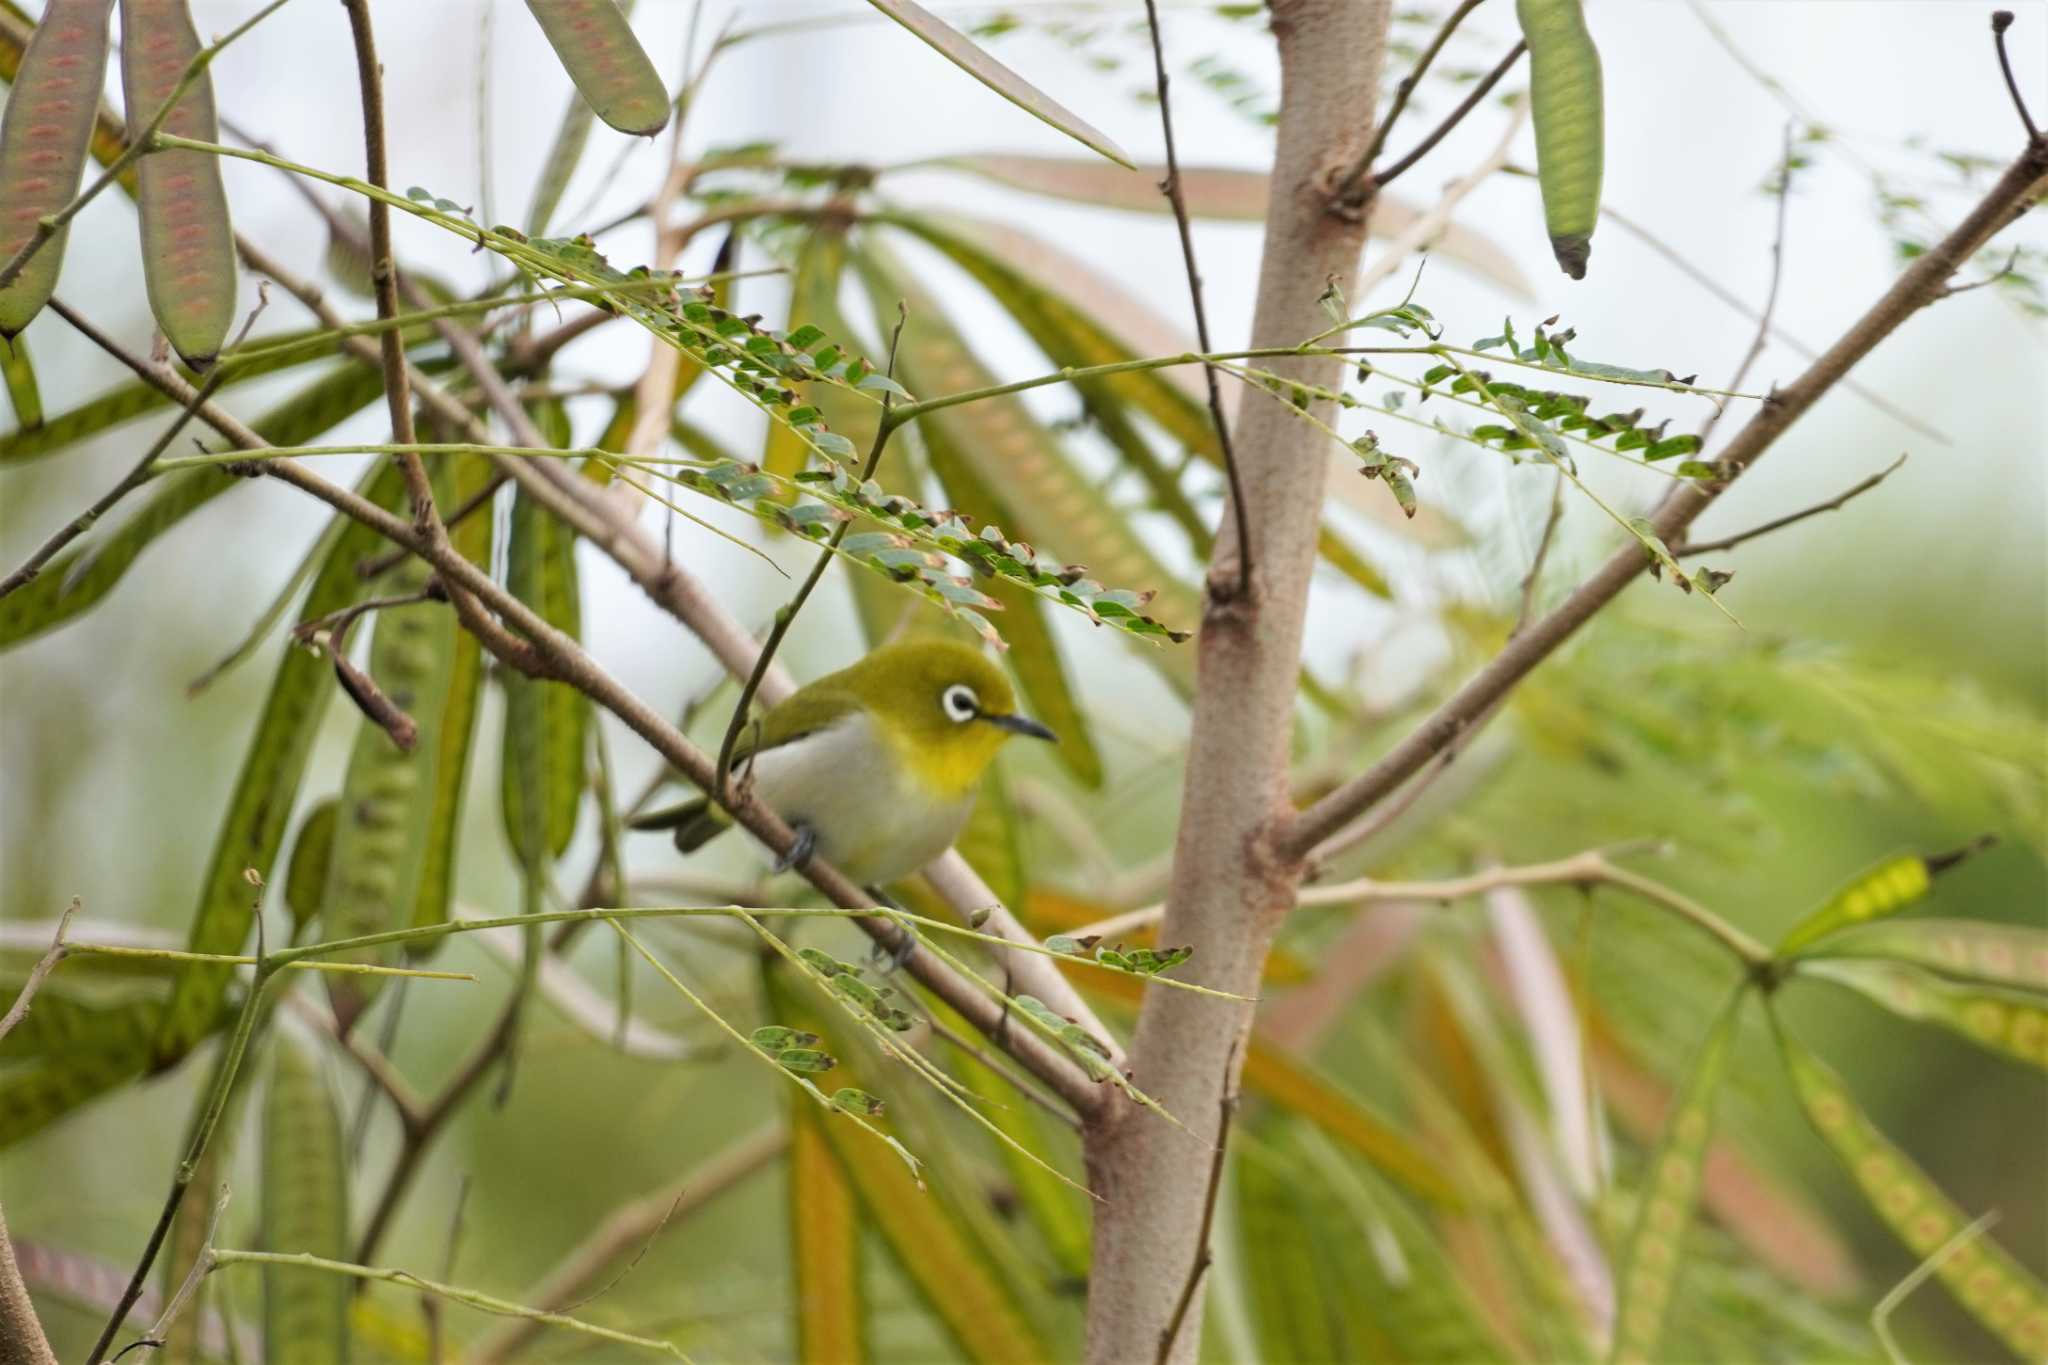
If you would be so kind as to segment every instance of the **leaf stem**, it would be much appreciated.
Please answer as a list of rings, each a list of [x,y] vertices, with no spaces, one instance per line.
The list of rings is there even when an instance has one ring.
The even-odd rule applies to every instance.
[[[1200,273],[1180,174],[1157,0],[1145,0],[1166,161],[1166,177],[1158,186],[1169,202],[1177,227],[1200,350],[1205,354],[1213,350]],[[1246,597],[1250,595],[1253,572],[1253,550],[1250,537],[1249,515],[1233,447],[1230,426],[1224,413],[1215,363],[1204,361],[1203,368],[1208,405],[1228,485],[1237,560],[1237,596]],[[1467,9],[1480,0],[1466,0]]]
[[[212,1266],[217,1269],[238,1265],[278,1266],[321,1271],[367,1281],[387,1282],[413,1288],[493,1315],[520,1318],[688,1361],[689,1357],[674,1344],[593,1324],[564,1314],[526,1307],[473,1290],[432,1280],[403,1270],[362,1265],[300,1253],[218,1250],[211,1253]]]
[[[234,1079],[245,1054],[264,991],[274,975],[274,966],[259,940],[259,950],[254,963],[256,970],[212,1085],[185,1154],[175,1171],[169,1194],[135,1270],[86,1361],[86,1365],[99,1365],[144,1287],[151,1268],[218,1125]],[[260,935],[261,913],[256,916]]]

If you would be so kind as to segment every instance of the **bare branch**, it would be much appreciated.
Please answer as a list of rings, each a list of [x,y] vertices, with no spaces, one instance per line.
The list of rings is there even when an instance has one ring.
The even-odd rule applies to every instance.
[[[1937,295],[1950,276],[1995,234],[2012,222],[2048,169],[2048,139],[2032,143],[1955,229],[1916,260],[1841,338],[1789,387],[1774,394],[1721,453],[1723,477],[1712,485],[1693,483],[1674,489],[1649,520],[1654,533],[1669,544],[1871,350]],[[1562,603],[1508,643],[1501,653],[1372,767],[1296,816],[1281,845],[1297,857],[1394,791],[1644,572],[1647,556],[1634,541],[1618,551]]]
[[[1395,122],[1401,117],[1421,80],[1461,23],[1484,0],[1462,0],[1437,31],[1428,47],[1421,53],[1412,69],[1399,83],[1387,114],[1381,119],[1371,142],[1339,183],[1336,196],[1339,203],[1350,204],[1362,202],[1362,190]]]
[[[1226,1060],[1223,1096],[1219,1102],[1217,1131],[1205,1195],[1196,1256],[1190,1268],[1172,1315],[1161,1334],[1156,1360],[1161,1365],[1168,1361],[1201,1279],[1213,1260],[1212,1227],[1227,1157],[1228,1139],[1240,1096],[1234,1070],[1239,1042],[1234,1041]]]
[[[1754,321],[1763,318],[1760,311],[1752,307],[1662,239],[1609,204],[1602,203],[1601,216],[1632,235],[1691,280],[1739,314]],[[1850,377],[1843,378],[1842,387],[1901,424],[1945,446],[1954,444],[1949,437],[1915,414],[1887,399],[1884,395]],[[1819,351],[1774,324],[1770,335],[1789,349],[1809,361],[1817,358]],[[1512,166],[1505,168],[1509,174],[1530,178],[1534,174],[1525,168]]]
[[[1991,26],[1997,53],[2003,76],[2016,111],[2031,141],[2040,141],[2043,135],[2034,122],[2018,85],[2008,52],[2005,35],[2016,17],[2010,10],[1997,10],[1991,15]]]
[[[1852,500],[1874,489],[1905,463],[1908,456],[1903,452],[1892,464],[1831,499],[1774,519],[1742,532],[1710,541],[1684,543],[1672,550],[1673,556],[1682,557],[1727,550],[1746,541],[1757,538],[1822,513],[1839,510]]]
[[[367,0],[342,0],[350,25],[357,63],[366,150],[365,180],[379,189],[388,189],[387,145],[379,63]],[[394,444],[414,444],[416,440],[403,339],[396,328],[381,333],[380,341],[386,396]],[[369,201],[371,272],[379,318],[388,322],[398,314],[397,278],[391,239],[389,206],[374,196]],[[416,452],[399,456],[416,522],[430,536],[442,534],[424,461]]]
[[[1501,60],[1480,80],[1461,103],[1407,155],[1373,176],[1373,185],[1376,190],[1384,187],[1416,164],[1471,112],[1527,50],[1525,42],[1519,40]]]
[[[51,558],[89,529],[118,502],[153,477],[153,465],[192,419],[197,406],[204,403],[220,386],[226,376],[223,366],[212,366],[192,401],[185,404],[176,418],[120,481],[77,517],[53,534],[23,565],[0,582],[0,600],[36,578]],[[260,292],[258,302],[248,315],[232,344],[239,346],[268,304],[267,290]],[[71,317],[67,309],[57,308],[61,316]]]
[[[64,937],[72,919],[81,906],[80,898],[74,896],[61,916],[51,946],[31,969],[15,1001],[4,1017],[0,1019],[0,1038],[4,1038],[28,1012],[34,996],[48,976],[68,953]]]
[[[1300,889],[1293,903],[1298,907],[1353,906],[1391,902],[1442,904],[1484,894],[1500,888],[1546,885],[1592,886],[1605,884],[1624,889],[1683,918],[1712,937],[1747,966],[1754,967],[1769,959],[1769,951],[1709,910],[1668,887],[1613,863],[1612,858],[1621,851],[1593,849],[1551,862],[1513,867],[1495,867],[1463,877],[1432,881],[1382,881],[1368,878]],[[1160,923],[1166,907],[1153,904],[1070,932],[1077,937],[1117,938]]]
[[[1179,169],[1162,35],[1156,0],[1145,0],[1148,27],[1154,60],[1157,95],[1164,140],[1167,174],[1159,187],[1171,206],[1178,232],[1200,349],[1206,355],[1213,350],[1203,291]],[[1207,399],[1229,488],[1237,565],[1237,595],[1246,596],[1250,594],[1253,571],[1253,552],[1244,493],[1233,448],[1230,427],[1223,408],[1215,364],[1203,362]],[[1466,9],[1480,0],[1467,0]]]
[[[12,1365],[58,1365],[57,1358],[49,1344],[20,1273],[6,1226],[4,1211],[0,1211],[0,1354]]]
[[[1792,126],[1788,123],[1784,130],[1779,174],[1774,185],[1777,199],[1769,281],[1756,332],[1728,387],[1738,391],[1767,344],[1771,331],[1783,276],[1784,248],[1794,165]],[[1715,399],[1713,411],[1699,430],[1699,438],[1703,446],[1727,410],[1729,399]]]

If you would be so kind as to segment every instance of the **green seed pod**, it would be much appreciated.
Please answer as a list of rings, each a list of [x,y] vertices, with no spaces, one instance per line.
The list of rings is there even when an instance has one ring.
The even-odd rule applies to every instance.
[[[1530,54],[1532,115],[1537,144],[1539,180],[1552,247],[1562,269],[1575,280],[1584,276],[1599,209],[1603,159],[1603,101],[1600,59],[1584,20],[1580,0],[1517,0],[1517,13]]]
[[[39,220],[62,209],[78,192],[98,110],[108,50],[108,21],[112,0],[51,0],[23,55],[0,127],[0,245],[1,266],[33,239]],[[25,328],[54,292],[64,252],[66,229],[59,229],[0,293],[0,335],[10,338]]]
[[[226,196],[217,158],[207,153],[175,150],[149,153],[137,162],[142,251],[148,294],[157,323],[181,358],[196,369],[209,365],[226,338],[235,313],[237,266]],[[138,135],[173,92],[201,47],[184,0],[122,0],[124,98],[131,135]],[[219,140],[210,76],[202,72],[161,126],[163,132],[195,140]]]
[[[633,34],[629,21],[613,0],[528,0],[528,5],[557,56],[586,101],[609,126],[629,134],[651,136],[666,127],[672,107],[659,74]]]

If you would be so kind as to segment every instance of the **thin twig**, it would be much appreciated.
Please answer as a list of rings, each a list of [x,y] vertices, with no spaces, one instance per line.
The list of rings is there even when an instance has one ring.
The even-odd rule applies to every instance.
[[[61,916],[51,946],[30,970],[21,990],[4,1017],[0,1019],[0,1040],[4,1038],[28,1012],[33,999],[43,982],[70,951],[64,941],[69,924],[81,905],[80,898],[74,895]]]
[[[1180,176],[1160,22],[1156,0],[1145,0],[1166,158],[1166,176],[1159,186],[1172,208],[1182,252],[1199,347],[1205,355],[1212,350],[1202,282]],[[1238,563],[1236,595],[1243,599],[1250,595],[1253,571],[1253,548],[1250,537],[1249,514],[1236,463],[1229,424],[1223,409],[1216,367],[1205,360],[1203,368],[1208,404],[1229,488]]]
[[[1303,887],[1295,896],[1296,907],[1343,906],[1389,902],[1447,903],[1508,886],[1563,885],[1613,885],[1674,913],[1712,937],[1747,966],[1754,968],[1770,959],[1769,950],[1703,906],[1671,888],[1613,863],[1612,858],[1623,849],[1594,849],[1548,863],[1492,868],[1463,877],[1433,881],[1387,881],[1364,879],[1324,886]],[[1076,938],[1098,936],[1112,939],[1158,923],[1164,917],[1164,905],[1152,905],[1072,931]]]
[[[1352,287],[1352,298],[1362,301],[1386,278],[1401,266],[1411,252],[1429,247],[1450,224],[1459,204],[1486,179],[1506,167],[1509,150],[1528,115],[1528,100],[1517,100],[1492,152],[1464,176],[1448,184],[1430,210],[1418,216],[1382,247],[1377,255],[1359,273]]]
[[[2017,113],[2025,128],[2030,141],[2038,141],[2044,136],[2034,122],[2018,85],[2008,52],[2005,35],[2016,17],[2010,10],[1997,10],[1991,15],[1991,25],[1998,57],[2006,85]]]
[[[381,85],[382,79],[367,0],[342,0],[350,25],[357,63],[366,152],[365,180],[379,189],[388,189],[387,141]],[[388,204],[373,196],[369,203],[371,272],[379,318],[389,323],[400,313]],[[416,441],[403,337],[395,327],[380,334],[386,397],[395,444],[408,444]],[[442,534],[424,461],[416,454],[399,456],[416,523],[429,537]]]
[[[1794,165],[1792,124],[1784,127],[1780,171],[1776,182],[1777,203],[1771,253],[1771,270],[1765,298],[1752,341],[1737,369],[1729,388],[1738,389],[1768,343],[1783,275],[1784,248]],[[1703,446],[1728,408],[1728,400],[1715,400],[1714,408],[1697,434]]]
[[[1528,570],[1520,584],[1520,603],[1516,623],[1511,635],[1520,631],[1533,616],[1536,595],[1545,561],[1553,544],[1563,511],[1562,495],[1565,479],[1561,469],[1554,474],[1548,513]]]
[[[1637,238],[1676,269],[1740,315],[1756,322],[1763,315],[1655,234],[1614,207],[1603,203],[1600,215]],[[1942,431],[1853,377],[1844,377],[1842,386],[1897,422],[1946,447],[1954,442]],[[1773,338],[1809,362],[1817,358],[1819,351],[1780,327],[1771,327]],[[1510,165],[1506,173],[1533,179],[1533,171]]]
[[[1354,206],[1362,201],[1362,190],[1394,124],[1401,116],[1422,79],[1452,35],[1464,20],[1483,0],[1461,0],[1460,4],[1447,18],[1408,74],[1398,84],[1391,106],[1375,131],[1372,142],[1354,163],[1338,186],[1336,197],[1339,203]]]
[[[1908,457],[1903,452],[1892,464],[1831,499],[1771,520],[1742,532],[1710,541],[1686,542],[1672,549],[1674,557],[1689,556],[1726,550],[1749,540],[1757,538],[1819,514],[1840,509],[1853,499],[1875,488],[1905,463]]]
[[[131,1351],[141,1348],[160,1349],[166,1345],[168,1329],[211,1268],[211,1256],[215,1240],[231,1195],[230,1186],[224,1182],[213,1208],[196,1258],[177,1290],[158,1318],[141,1338],[127,1345],[112,1358],[117,1363]],[[234,1323],[224,1322],[225,1329],[231,1333],[235,1330]]]
[[[1383,188],[1411,168],[1468,115],[1520,58],[1527,49],[1524,41],[1518,40],[1501,61],[1480,80],[1461,103],[1409,153],[1371,178],[1375,190]]]
[[[387,1055],[366,1043],[353,1031],[341,1031],[331,1011],[314,1004],[304,993],[295,992],[286,997],[286,1005],[302,1018],[319,1029],[325,1037],[336,1043],[364,1073],[367,1080],[391,1102],[400,1119],[401,1127],[409,1131],[418,1125],[424,1113],[424,1106]]]
[[[0,583],[0,600],[36,578],[47,563],[67,545],[92,527],[108,510],[155,475],[155,462],[196,415],[198,409],[218,390],[226,376],[226,366],[212,366],[194,396],[130,471],[84,512],[53,534],[25,563]],[[268,304],[267,287],[259,290],[259,297],[230,346],[239,346]]]
[[[1721,477],[1710,484],[1696,481],[1674,489],[1648,520],[1650,530],[1668,545],[1679,539],[1700,514],[1872,350],[1927,304],[1958,268],[2015,219],[2015,209],[2031,200],[2048,168],[2048,140],[2032,143],[2005,171],[1957,227],[1907,267],[1817,362],[1758,411],[1720,454]],[[1632,537],[1559,605],[1515,637],[1492,660],[1372,766],[1293,817],[1277,845],[1282,856],[1300,857],[1400,787],[1480,715],[1505,696],[1613,599],[1643,576],[1648,561],[1640,541]]]
[[[443,523],[445,527],[452,528],[487,506],[510,479],[509,475],[501,471],[492,474],[482,487],[447,513]],[[362,561],[357,567],[358,578],[366,581],[376,578],[396,567],[410,557],[409,552],[399,547]]]
[[[773,625],[740,692],[719,749],[710,796],[724,807],[730,804],[729,776],[738,738],[749,721],[752,702],[780,646],[808,598],[835,557],[853,523],[843,519],[791,600],[776,612]],[[876,434],[859,476],[862,484],[873,478],[894,427],[890,421],[894,394],[885,390]],[[901,336],[907,321],[907,307],[899,300],[899,312],[889,345],[886,376],[894,377]]]
[[[1217,1129],[1197,1242],[1197,1251],[1170,1319],[1161,1333],[1156,1360],[1161,1365],[1170,1360],[1175,1340],[1189,1310],[1202,1277],[1213,1261],[1211,1233],[1226,1161],[1229,1135],[1240,1094],[1231,1080],[1242,1038],[1234,1038],[1226,1055]]]

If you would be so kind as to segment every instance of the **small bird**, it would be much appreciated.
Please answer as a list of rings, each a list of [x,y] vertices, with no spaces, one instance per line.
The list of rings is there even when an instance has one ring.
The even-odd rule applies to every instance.
[[[915,871],[949,848],[969,816],[982,776],[1003,744],[1014,734],[1055,741],[1052,730],[1018,713],[1012,685],[995,663],[965,643],[926,638],[883,645],[855,664],[805,685],[743,730],[734,748],[731,781],[751,785],[753,794],[795,828],[798,842],[777,869],[798,865],[815,852],[862,885],[878,886]],[[730,826],[730,814],[704,797],[631,820],[632,829],[674,829],[677,848],[692,852]]]

